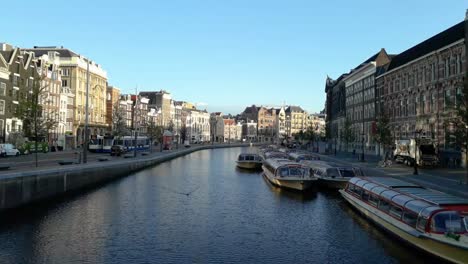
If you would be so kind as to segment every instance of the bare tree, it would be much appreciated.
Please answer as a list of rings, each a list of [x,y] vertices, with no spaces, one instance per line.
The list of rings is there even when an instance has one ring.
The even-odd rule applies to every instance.
[[[45,81],[46,75],[38,74],[32,80],[32,86],[23,88],[27,92],[20,97],[18,106],[15,113],[15,116],[23,121],[23,129],[24,135],[30,139],[34,138],[35,151],[36,153],[35,159],[37,168],[38,165],[37,155],[38,149],[38,141],[48,136],[49,131],[54,129],[58,125],[55,112],[50,112],[46,114],[43,113],[43,104],[49,100],[47,90],[49,86],[49,82]]]
[[[112,118],[112,134],[117,137],[120,137],[131,134],[127,126],[126,121],[126,113],[120,108],[120,104],[118,100],[114,105],[113,109]]]

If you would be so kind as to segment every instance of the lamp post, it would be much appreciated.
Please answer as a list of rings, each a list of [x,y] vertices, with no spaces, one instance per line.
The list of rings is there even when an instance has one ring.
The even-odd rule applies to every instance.
[[[89,80],[90,76],[89,67],[89,58],[87,61],[87,67],[86,86],[86,92],[85,111],[85,129],[83,147],[82,152],[83,150],[83,163],[87,163],[87,143],[89,135],[88,128],[88,119],[89,111],[88,113],[89,103]]]
[[[418,148],[419,136],[421,132],[421,130],[415,130],[415,156],[413,164],[414,168],[413,175],[418,175],[418,156],[419,152]]]

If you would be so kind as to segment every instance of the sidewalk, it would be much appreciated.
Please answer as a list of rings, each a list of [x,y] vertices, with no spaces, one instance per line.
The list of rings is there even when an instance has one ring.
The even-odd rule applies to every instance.
[[[337,153],[337,156],[331,155],[322,155],[323,159],[346,164],[362,168],[365,174],[371,176],[387,176],[397,178],[443,192],[468,199],[468,185],[460,183],[464,180],[466,169],[463,168],[459,169],[436,168],[418,168],[418,175],[413,174],[414,168],[403,165],[394,163],[389,167],[382,168],[377,165],[380,158],[375,156],[370,156],[365,157],[365,162],[358,161],[357,158],[344,153]]]

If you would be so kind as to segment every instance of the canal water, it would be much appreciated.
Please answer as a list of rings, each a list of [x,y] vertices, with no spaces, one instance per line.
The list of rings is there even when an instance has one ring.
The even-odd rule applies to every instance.
[[[433,259],[404,246],[398,241],[369,223],[347,205],[337,192],[311,192],[304,194],[285,191],[269,185],[259,172],[241,171],[234,166],[238,153],[251,150],[247,148],[231,148],[200,151],[139,172],[96,189],[48,204],[37,205],[6,215],[0,215],[0,263],[327,263],[428,263]]]

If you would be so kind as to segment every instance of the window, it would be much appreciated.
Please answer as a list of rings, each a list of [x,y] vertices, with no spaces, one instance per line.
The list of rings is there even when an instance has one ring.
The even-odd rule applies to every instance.
[[[402,209],[400,207],[393,205],[392,205],[389,212],[392,216],[398,219],[401,219],[402,215]]]
[[[68,80],[62,80],[62,87],[68,87]]]
[[[444,212],[440,212],[434,215],[432,220],[431,223],[431,231],[436,232],[466,232],[467,228],[466,230],[465,224],[462,217],[455,211],[446,211]]]
[[[5,100],[0,100],[0,115],[4,115],[5,113]]]
[[[0,84],[0,96],[5,96],[6,94],[6,84],[2,82]]]
[[[3,136],[4,134],[4,120],[0,119],[0,136]]]
[[[450,90],[446,90],[445,92],[444,101],[444,107],[447,111],[447,107],[448,109],[451,105],[451,95]]]
[[[425,218],[420,217],[417,223],[417,228],[423,231],[425,231],[426,225],[428,220],[429,219]]]
[[[380,200],[378,207],[381,210],[385,212],[388,212],[390,208],[390,204],[385,200]]]
[[[407,212],[405,211],[403,215],[403,222],[404,222],[409,225],[413,227],[417,226],[416,225],[417,215],[411,212]]]
[[[17,75],[13,75],[13,79],[12,82],[13,80],[13,85],[16,86],[18,86],[18,81],[19,77]]]
[[[69,76],[69,69],[62,69],[62,76]]]
[[[370,194],[369,200],[368,200],[370,204],[371,204],[377,207],[378,205],[379,199],[376,195],[372,194],[371,196]]]

